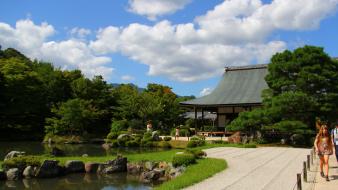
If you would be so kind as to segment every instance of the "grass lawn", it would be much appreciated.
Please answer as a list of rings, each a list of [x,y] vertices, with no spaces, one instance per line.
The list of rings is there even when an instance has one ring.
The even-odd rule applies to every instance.
[[[204,179],[208,178],[221,171],[227,168],[227,164],[225,160],[220,159],[208,158],[204,158],[206,159],[201,159],[197,161],[197,164],[192,165],[188,166],[185,172],[180,176],[172,180],[166,182],[155,188],[155,190],[172,190],[181,189],[189,186],[204,180]]]

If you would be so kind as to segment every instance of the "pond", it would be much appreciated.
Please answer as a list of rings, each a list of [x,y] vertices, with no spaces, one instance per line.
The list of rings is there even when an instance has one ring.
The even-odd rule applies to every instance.
[[[26,154],[30,155],[34,155],[49,154],[53,145],[62,150],[63,150],[66,156],[82,156],[83,154],[87,154],[90,156],[102,156],[115,155],[118,153],[124,154],[139,153],[151,152],[160,151],[166,149],[158,148],[115,148],[108,150],[103,149],[101,145],[95,144],[62,144],[52,145],[44,144],[40,142],[0,142],[0,159],[4,158],[7,153],[13,150],[22,151],[26,152]]]
[[[144,184],[139,181],[139,176],[135,176],[124,173],[120,173],[105,176],[94,174],[71,174],[61,177],[49,179],[26,179],[15,181],[0,181],[0,189],[33,189],[42,190],[46,189],[51,190],[92,190],[98,189],[105,190],[119,190],[123,189],[130,190],[146,190],[158,184]],[[154,148],[114,148],[110,150],[106,150],[101,147],[101,145],[93,144],[63,144],[59,145],[53,145],[64,151],[66,156],[80,156],[87,153],[90,156],[102,156],[115,155],[118,153],[126,154],[152,152],[165,150],[164,149]],[[48,154],[52,148],[50,145],[39,142],[0,142],[0,159],[2,160],[8,152],[12,150],[23,151],[30,155]]]

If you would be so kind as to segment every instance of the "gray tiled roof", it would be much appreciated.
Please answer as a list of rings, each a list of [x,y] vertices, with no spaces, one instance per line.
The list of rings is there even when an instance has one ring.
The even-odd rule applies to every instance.
[[[263,89],[267,89],[268,87],[264,79],[268,72],[266,63],[263,65],[255,65],[236,67],[231,67],[225,68],[225,72],[220,82],[211,94],[199,98],[179,103],[182,105],[192,106],[194,105],[198,106],[223,105],[246,104],[258,104],[262,103],[261,93]]]

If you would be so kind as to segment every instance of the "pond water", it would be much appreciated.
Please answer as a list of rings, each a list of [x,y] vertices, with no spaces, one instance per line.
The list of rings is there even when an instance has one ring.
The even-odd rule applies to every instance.
[[[51,190],[93,190],[97,189],[106,190],[120,190],[124,189],[129,190],[144,190],[151,189],[155,184],[142,184],[139,180],[139,176],[128,175],[125,173],[119,173],[105,176],[94,174],[70,174],[62,177],[49,179],[25,179],[17,181],[0,181],[0,189],[31,189],[42,190],[46,189]],[[126,154],[162,151],[165,149],[151,148],[114,148],[110,150],[106,150],[101,147],[101,145],[91,144],[64,144],[60,145],[53,145],[64,151],[66,156],[81,156],[86,153],[90,156],[100,156],[115,155],[118,153]],[[52,147],[50,145],[39,142],[0,142],[0,159],[2,160],[9,151],[13,150],[24,151],[29,155],[49,154]]]
[[[0,159],[4,158],[7,153],[13,150],[22,151],[26,152],[26,154],[30,155],[34,155],[49,154],[53,145],[62,150],[63,150],[66,156],[82,156],[83,154],[87,154],[90,156],[102,156],[115,155],[118,153],[124,154],[139,153],[151,152],[160,151],[166,149],[156,148],[113,148],[109,150],[103,149],[101,145],[95,144],[64,144],[52,145],[44,144],[40,142],[0,142]]]

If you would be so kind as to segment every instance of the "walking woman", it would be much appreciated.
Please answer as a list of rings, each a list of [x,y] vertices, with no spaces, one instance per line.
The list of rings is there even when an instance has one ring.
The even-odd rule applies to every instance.
[[[329,181],[329,176],[328,178],[329,170],[329,164],[328,166],[329,160],[329,156],[333,154],[333,147],[331,137],[331,135],[329,134],[327,125],[323,124],[322,124],[320,128],[319,132],[316,137],[314,144],[316,151],[317,152],[320,159],[320,172],[321,176],[326,178],[326,181]],[[325,167],[325,175],[324,177],[323,166]]]

